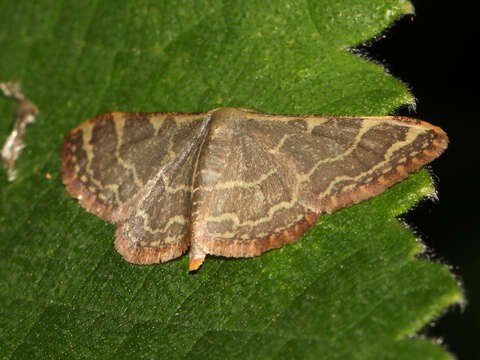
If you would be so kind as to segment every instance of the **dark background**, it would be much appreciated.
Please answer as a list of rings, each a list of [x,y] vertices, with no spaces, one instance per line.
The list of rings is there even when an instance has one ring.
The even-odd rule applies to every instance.
[[[479,193],[475,187],[479,180],[477,167],[480,142],[478,134],[480,119],[480,109],[478,56],[480,20],[474,8],[476,1],[454,3],[430,0],[412,1],[416,11],[414,16],[404,16],[383,34],[373,41],[359,48],[362,53],[386,66],[387,71],[407,84],[418,101],[415,111],[406,107],[398,110],[396,114],[416,117],[442,127],[450,137],[450,145],[446,152],[429,166],[436,179],[439,202],[425,202],[404,217],[430,249],[426,256],[449,266],[463,287],[467,302],[465,306],[452,307],[432,325],[422,331],[429,337],[442,338],[445,347],[460,359],[475,359],[480,358],[474,347],[480,345],[480,282],[480,249],[478,224],[480,219],[478,215]]]

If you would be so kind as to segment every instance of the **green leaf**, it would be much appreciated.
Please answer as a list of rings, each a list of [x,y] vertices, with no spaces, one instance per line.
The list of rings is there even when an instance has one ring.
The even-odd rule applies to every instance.
[[[86,212],[64,191],[59,172],[59,154],[64,134],[84,120],[105,111],[199,111],[227,105],[278,113],[317,113],[355,115],[386,114],[412,99],[405,86],[376,65],[348,52],[348,48],[375,36],[412,7],[406,0],[342,0],[228,1],[212,0],[50,1],[0,0],[0,80],[19,79],[27,96],[40,108],[40,115],[27,131],[26,146],[18,162],[18,180],[7,185],[5,171],[0,172],[0,359],[86,359],[179,358],[241,359],[252,358],[406,359],[451,358],[435,341],[413,335],[451,304],[462,301],[461,291],[446,267],[417,257],[424,247],[396,218],[434,190],[428,173],[424,169],[372,200],[324,217],[300,241],[252,259],[208,258],[198,273],[188,274],[186,257],[156,266],[138,266],[125,262],[113,247],[113,226]],[[14,102],[0,99],[0,142],[5,140],[13,124]]]

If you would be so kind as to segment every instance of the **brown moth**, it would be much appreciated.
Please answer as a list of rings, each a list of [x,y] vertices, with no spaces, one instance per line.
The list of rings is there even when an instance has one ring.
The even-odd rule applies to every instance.
[[[199,269],[207,254],[229,257],[251,257],[297,240],[325,212],[329,213],[379,194],[440,155],[447,148],[448,137],[440,128],[416,119],[393,116],[373,116],[369,117],[265,114],[250,110],[226,107],[200,113],[136,113],[112,112],[92,118],[71,131],[65,138],[62,151],[62,177],[67,189],[86,210],[116,225],[115,247],[127,261],[139,264],[149,264],[163,262],[179,257],[189,248],[189,270]]]

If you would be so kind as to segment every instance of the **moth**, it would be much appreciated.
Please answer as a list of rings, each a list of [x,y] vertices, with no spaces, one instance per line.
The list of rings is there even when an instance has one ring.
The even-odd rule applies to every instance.
[[[207,254],[228,257],[252,257],[295,241],[325,213],[330,213],[377,195],[439,156],[447,147],[448,137],[440,128],[423,121],[400,116],[361,116],[287,115],[265,114],[253,110],[225,107],[197,113],[160,112],[146,113],[111,112],[92,118],[69,132],[64,141],[61,157],[62,178],[67,190],[88,211],[116,225],[115,248],[128,261],[139,265],[165,262],[180,256],[189,248],[189,271],[199,269]]]

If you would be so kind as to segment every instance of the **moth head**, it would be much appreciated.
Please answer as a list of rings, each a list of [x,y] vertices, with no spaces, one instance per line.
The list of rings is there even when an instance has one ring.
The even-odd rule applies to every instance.
[[[212,133],[218,131],[230,129],[234,128],[235,124],[246,119],[247,117],[247,113],[240,109],[229,107],[224,107],[213,110],[210,126],[210,130]]]

